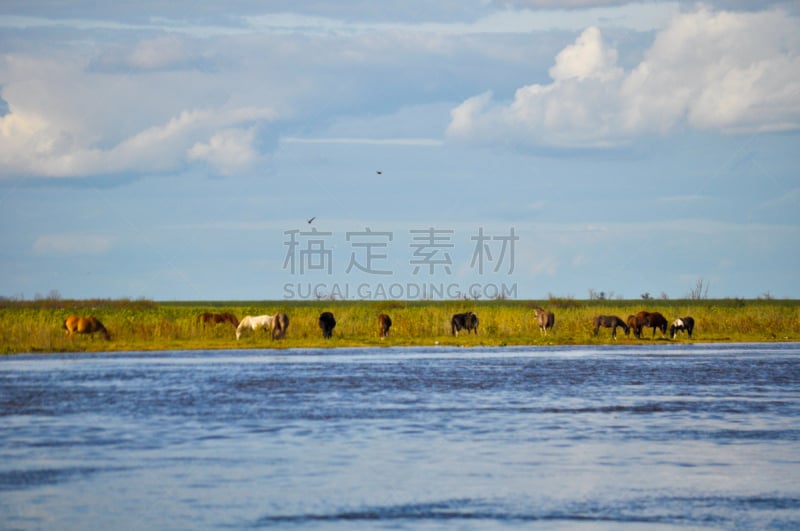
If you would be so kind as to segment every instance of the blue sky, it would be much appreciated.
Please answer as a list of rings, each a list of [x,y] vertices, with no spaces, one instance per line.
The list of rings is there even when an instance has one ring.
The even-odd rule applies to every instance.
[[[686,297],[701,279],[712,297],[800,298],[800,10],[795,2],[663,2],[512,0],[373,2],[267,2],[107,2],[3,1],[0,15],[0,296],[32,299],[56,291],[64,298],[148,298],[158,300],[254,300],[292,298],[448,298],[508,296],[517,298],[588,297],[590,290],[615,298]]]

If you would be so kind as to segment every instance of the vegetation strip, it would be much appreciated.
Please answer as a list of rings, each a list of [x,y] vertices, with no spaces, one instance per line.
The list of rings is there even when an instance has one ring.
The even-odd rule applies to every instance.
[[[441,301],[276,301],[163,302],[124,300],[74,300],[0,301],[0,352],[5,353],[262,348],[295,348],[446,345],[459,346],[641,344],[652,342],[766,342],[800,341],[800,300],[629,300],[623,301],[556,299],[545,300]],[[692,337],[680,332],[675,339],[645,327],[640,340],[617,329],[616,340],[611,338],[611,329],[603,328],[594,336],[594,318],[600,315],[618,316],[623,321],[642,310],[662,313],[671,324],[675,319],[690,316],[696,320]],[[240,320],[245,316],[273,315],[281,312],[288,316],[289,322],[284,339],[273,339],[272,332],[259,329],[245,334],[237,342],[235,325],[229,322],[208,323],[201,316],[205,313],[230,313]],[[67,334],[63,324],[69,316],[93,317],[102,322],[111,339],[105,340],[101,334]],[[451,318],[455,313],[474,312],[479,319],[477,334],[465,329],[453,336]],[[335,315],[336,325],[329,340],[324,338],[318,322],[320,314],[327,311]],[[543,333],[536,318],[535,308],[542,308],[555,314],[554,326]],[[389,316],[392,324],[387,337],[381,339],[378,316],[382,314]]]

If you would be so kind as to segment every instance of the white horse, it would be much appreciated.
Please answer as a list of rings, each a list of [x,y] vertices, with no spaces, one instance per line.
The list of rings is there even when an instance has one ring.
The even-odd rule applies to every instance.
[[[284,313],[278,313],[273,315],[247,316],[243,317],[236,329],[236,339],[240,339],[242,331],[248,328],[254,331],[258,329],[270,330],[273,338],[283,338],[285,334],[288,323],[288,319]]]
[[[247,316],[243,317],[236,329],[236,337],[238,341],[243,330],[248,328],[254,331],[258,329],[271,330],[274,322],[274,315],[261,315],[259,316]]]

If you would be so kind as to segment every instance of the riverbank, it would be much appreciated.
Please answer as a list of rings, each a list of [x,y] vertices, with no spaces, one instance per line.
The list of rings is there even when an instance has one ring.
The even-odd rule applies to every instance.
[[[649,341],[744,342],[800,341],[800,300],[631,300],[613,301],[552,299],[548,300],[438,301],[225,301],[160,302],[144,300],[71,300],[3,301],[0,305],[0,353],[120,351],[261,348],[302,348],[447,345],[456,346],[554,345],[639,344]],[[682,333],[675,340],[646,328],[640,340],[618,329],[616,341],[611,338],[611,330],[602,328],[594,337],[592,321],[595,315],[616,315],[623,319],[642,310],[660,312],[671,322],[677,317],[692,316],[696,322],[692,340]],[[230,312],[240,319],[246,315],[286,313],[291,320],[285,340],[273,340],[267,332],[247,333],[237,342],[234,327],[227,323],[205,326],[198,317],[203,312]],[[68,315],[94,316],[103,322],[112,338],[107,342],[100,335],[67,337],[61,325]],[[474,311],[480,319],[478,334],[451,336],[450,319],[453,313]],[[535,306],[555,312],[555,328],[544,337],[533,319]],[[316,320],[323,310],[335,313],[337,325],[330,340],[323,339]],[[393,323],[389,337],[379,338],[377,316],[382,313],[389,314]]]

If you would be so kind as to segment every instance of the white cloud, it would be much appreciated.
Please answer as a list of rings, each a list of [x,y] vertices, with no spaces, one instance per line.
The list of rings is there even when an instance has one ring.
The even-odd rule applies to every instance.
[[[252,144],[252,129],[245,135],[236,137],[227,129],[231,126],[271,120],[276,114],[269,108],[244,108],[183,111],[162,124],[150,126],[110,147],[102,147],[95,144],[95,139],[78,127],[73,130],[68,121],[61,122],[49,120],[36,112],[18,111],[12,107],[10,113],[0,119],[0,167],[5,167],[5,173],[54,177],[79,177],[127,172],[160,172],[178,169],[188,160],[207,160],[224,172],[244,163],[243,143]],[[240,150],[237,155],[231,151],[234,147]]]
[[[452,138],[481,143],[503,142],[529,146],[596,147],[621,144],[640,134],[669,132],[684,126],[728,132],[792,130],[800,128],[800,26],[800,20],[778,10],[755,13],[715,12],[701,8],[693,12],[677,15],[658,35],[642,61],[628,73],[617,65],[617,51],[606,44],[598,28],[590,27],[558,54],[550,71],[552,83],[521,86],[511,103],[494,103],[490,92],[468,99],[453,110],[447,133]]]
[[[557,82],[572,79],[582,80],[593,79],[608,81],[618,78],[622,74],[622,70],[616,66],[617,56],[617,50],[607,47],[604,43],[599,29],[595,27],[588,27],[578,38],[573,45],[567,46],[555,57],[555,64],[549,71],[550,76]]]
[[[189,149],[187,155],[188,159],[194,161],[206,161],[221,174],[228,176],[251,171],[261,159],[259,154],[253,145],[255,134],[255,128],[243,129],[230,129],[222,131],[214,135],[206,142],[198,142]]]
[[[113,245],[113,238],[107,236],[95,235],[65,234],[59,234],[57,235],[43,235],[38,237],[33,244],[33,250],[36,255],[100,255],[107,253]]]

